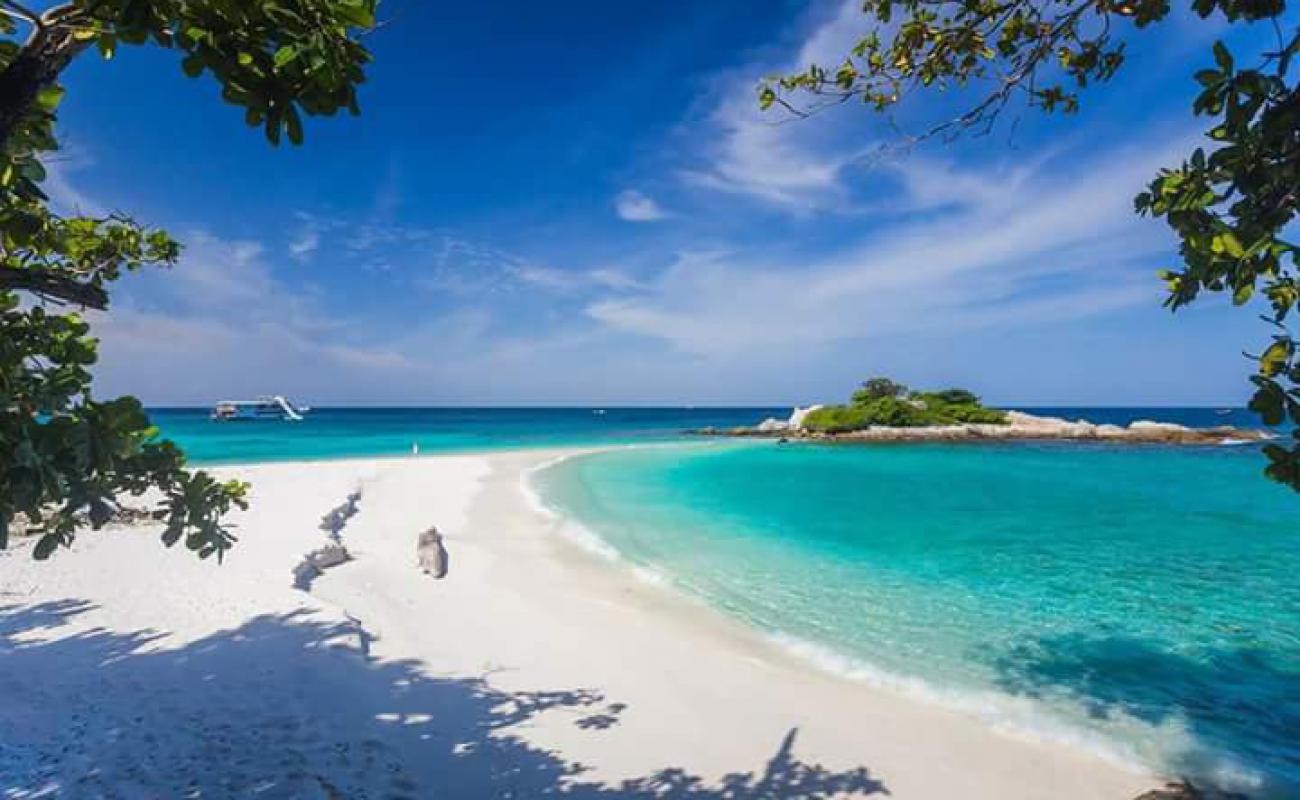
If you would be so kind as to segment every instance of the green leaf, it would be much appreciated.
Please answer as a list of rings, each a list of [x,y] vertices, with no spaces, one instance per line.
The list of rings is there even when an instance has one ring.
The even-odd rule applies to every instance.
[[[268,142],[273,146],[278,146],[281,139],[281,135],[282,115],[275,109],[271,109],[267,116],[264,128]]]
[[[1287,366],[1293,353],[1294,344],[1288,339],[1280,339],[1272,344],[1259,358],[1259,369],[1261,374],[1271,378],[1276,376]]]
[[[1300,491],[1300,447],[1289,450],[1279,445],[1271,444],[1264,448],[1265,454],[1271,462],[1265,471],[1266,476],[1273,480],[1288,486],[1294,490]]]
[[[301,145],[303,141],[303,129],[301,119],[294,105],[290,105],[286,107],[285,120],[287,134],[290,142],[295,145]]]
[[[275,52],[273,59],[273,63],[277,69],[282,68],[293,60],[298,56],[299,52],[298,48],[293,45],[284,45]]]
[[[1232,73],[1233,69],[1233,60],[1230,53],[1224,44],[1220,41],[1216,41],[1213,46],[1213,52],[1216,64],[1225,75]]]
[[[1226,254],[1234,258],[1242,258],[1245,254],[1245,250],[1240,241],[1231,231],[1225,231],[1214,236],[1211,242],[1211,250],[1216,253]]]
[[[373,28],[375,24],[375,18],[373,10],[373,4],[362,0],[345,0],[337,3],[336,12],[339,19],[346,24],[359,28],[368,29]]]
[[[37,560],[45,560],[49,558],[57,548],[61,542],[61,538],[59,534],[55,533],[47,533],[39,539],[33,550],[33,557]]]
[[[1265,425],[1272,426],[1280,425],[1286,419],[1285,402],[1285,395],[1280,386],[1274,381],[1260,378],[1259,383],[1259,388],[1249,403],[1249,409],[1258,414]]]
[[[65,94],[65,89],[57,84],[44,87],[38,91],[36,101],[39,108],[47,113],[51,113],[56,110]]]

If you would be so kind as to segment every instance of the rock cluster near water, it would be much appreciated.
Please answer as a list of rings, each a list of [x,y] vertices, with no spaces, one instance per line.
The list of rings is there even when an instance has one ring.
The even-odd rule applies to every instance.
[[[1163,788],[1147,791],[1134,800],[1249,800],[1246,795],[1198,788],[1189,782],[1180,780],[1166,784]]]
[[[359,511],[358,504],[362,496],[359,489],[348,495],[343,503],[327,512],[322,518],[319,529],[327,533],[327,542],[317,549],[307,552],[292,571],[294,587],[303,591],[311,591],[313,581],[329,569],[351,561],[352,557],[342,540],[342,533],[347,524]]]
[[[803,427],[803,420],[811,409],[796,409],[788,420],[768,419],[754,427],[709,428],[692,431],[698,435],[794,439],[839,442],[896,442],[1014,440],[1072,440],[1164,444],[1214,444],[1263,441],[1274,437],[1263,431],[1224,426],[1209,428],[1193,428],[1176,424],[1142,420],[1123,426],[1040,416],[1014,411],[1007,412],[1007,424],[965,424],[913,427],[872,426],[848,432],[830,433],[811,431]]]

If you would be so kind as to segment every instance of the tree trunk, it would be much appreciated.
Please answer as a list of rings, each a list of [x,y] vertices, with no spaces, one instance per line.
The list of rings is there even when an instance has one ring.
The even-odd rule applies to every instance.
[[[76,56],[94,40],[78,40],[70,28],[56,24],[51,27],[38,28],[32,34],[15,59],[0,74],[0,147],[6,146],[27,114],[32,110],[40,91],[55,84],[60,74]]]

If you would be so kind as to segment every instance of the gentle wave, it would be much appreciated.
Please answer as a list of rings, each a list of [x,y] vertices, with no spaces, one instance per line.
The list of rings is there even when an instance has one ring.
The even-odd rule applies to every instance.
[[[1055,710],[1045,702],[993,691],[961,690],[940,686],[918,677],[893,672],[827,647],[781,632],[768,632],[768,640],[786,652],[823,671],[918,701],[974,716],[1001,733],[1036,742],[1060,745],[1083,751],[1127,769],[1142,772],[1162,769],[1176,760],[1186,761],[1189,754],[1195,754],[1195,764],[1183,764],[1190,777],[1202,779],[1231,792],[1257,792],[1265,786],[1260,774],[1221,755],[1205,752],[1185,728],[1175,723],[1154,726],[1129,717],[1110,716],[1106,722],[1117,729],[1145,734],[1142,738],[1153,743],[1155,752],[1141,752],[1112,733],[1090,730],[1064,718],[1070,709]]]
[[[1020,739],[1076,749],[1135,772],[1172,771],[1172,764],[1180,764],[1178,774],[1209,782],[1225,791],[1256,792],[1265,786],[1260,774],[1222,755],[1207,752],[1184,726],[1172,720],[1157,726],[1123,714],[1111,714],[1106,720],[1107,731],[1090,728],[1078,721],[1087,717],[1081,707],[1057,706],[1043,699],[1016,696],[992,689],[962,689],[941,685],[920,677],[888,670],[865,660],[785,632],[750,625],[764,634],[771,645],[816,669],[913,700],[975,717],[999,733]],[[520,484],[531,507],[550,522],[556,532],[589,553],[625,567],[639,580],[705,604],[717,611],[749,625],[742,615],[731,613],[706,592],[694,590],[660,569],[626,559],[606,538],[545,500],[533,481],[538,474],[589,452],[562,455],[537,465],[525,472]]]
[[[571,460],[605,452],[621,450],[638,450],[655,448],[708,447],[716,446],[715,442],[693,443],[688,444],[672,443],[614,445],[562,454],[542,461],[523,471],[520,478],[520,488],[530,509],[550,522],[556,532],[584,550],[612,562],[620,562],[628,565],[636,576],[647,584],[663,587],[668,586],[673,582],[670,576],[651,566],[630,562],[602,536],[572,517],[565,514],[544,499],[535,482],[538,475]]]
[[[1145,771],[1148,767],[1132,747],[1112,739],[1065,723],[1053,716],[1040,703],[990,691],[959,690],[942,687],[918,677],[890,671],[827,647],[781,632],[771,632],[767,637],[775,646],[822,671],[859,682],[918,701],[975,716],[994,728],[1018,737],[1079,748],[1129,769]]]
[[[531,467],[523,472],[520,479],[520,488],[530,509],[549,522],[554,530],[568,540],[587,552],[612,562],[622,561],[621,556],[617,550],[596,533],[577,521],[560,513],[556,508],[546,502],[535,486],[536,475],[574,458],[589,454],[586,450],[553,457]]]
[[[535,476],[542,472],[576,457],[583,453],[569,453],[547,459],[523,471],[519,483],[522,493],[531,509],[540,515],[551,520],[558,520],[561,515],[544,501],[534,484]]]

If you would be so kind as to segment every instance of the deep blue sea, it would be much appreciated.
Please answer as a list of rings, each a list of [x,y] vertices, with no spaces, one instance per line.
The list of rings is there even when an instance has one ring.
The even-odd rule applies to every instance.
[[[1254,445],[1183,448],[1044,443],[852,446],[688,439],[683,428],[750,424],[789,409],[608,409],[601,415],[590,409],[318,409],[303,423],[212,423],[199,411],[158,411],[154,419],[204,463],[406,454],[416,442],[424,452],[603,443],[659,443],[671,446],[611,450],[558,463],[533,477],[541,500],[566,517],[569,532],[660,583],[696,597],[766,632],[777,642],[826,668],[981,715],[992,723],[1274,797],[1300,796],[1300,496],[1261,477],[1262,455]],[[1249,413],[1196,409],[1027,409],[1035,412],[1121,424],[1141,418],[1198,425],[1255,424]]]

